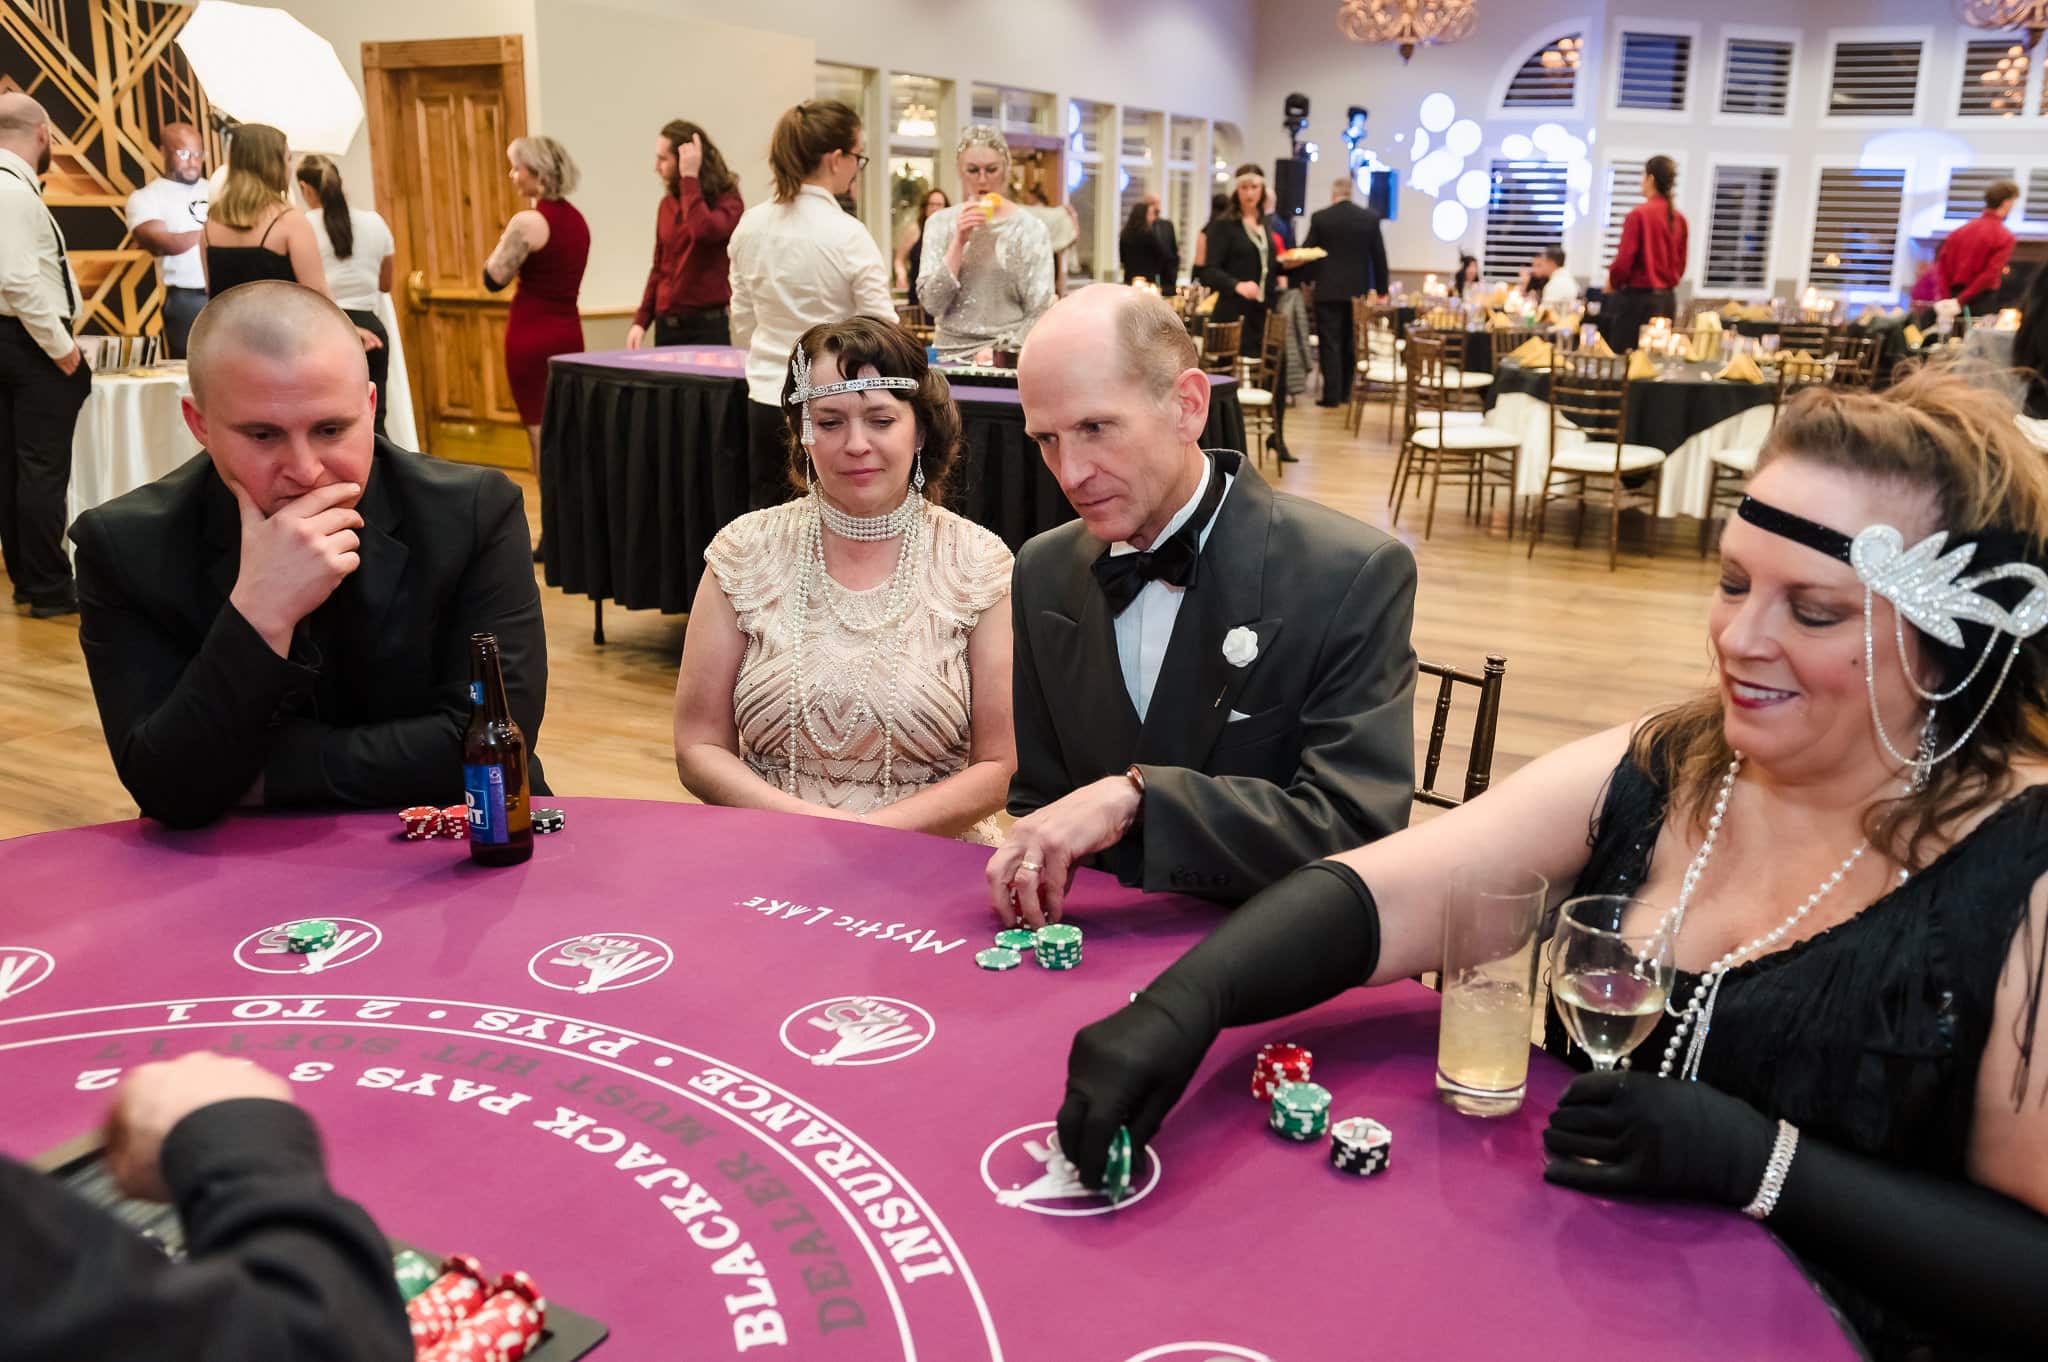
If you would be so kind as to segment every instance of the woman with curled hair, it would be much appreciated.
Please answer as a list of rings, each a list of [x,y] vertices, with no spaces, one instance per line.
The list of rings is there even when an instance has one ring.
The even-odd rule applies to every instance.
[[[862,315],[894,323],[896,316],[884,256],[859,219],[842,210],[837,197],[852,190],[867,162],[863,124],[853,109],[836,101],[814,99],[784,112],[771,137],[770,164],[775,186],[773,200],[747,208],[729,240],[732,344],[747,350],[749,503],[754,510],[773,505],[788,496],[786,428],[781,402],[791,351],[799,337],[815,326]]]
[[[653,259],[642,298],[626,338],[627,349],[637,349],[650,341],[655,346],[694,344],[729,345],[730,264],[726,246],[744,210],[737,179],[714,142],[700,126],[683,118],[667,122],[657,135],[655,165],[665,190],[659,210]]]
[[[1454,867],[1538,872],[1550,883],[1550,905],[1584,893],[1630,895],[1673,933],[1677,982],[1630,1069],[1584,1074],[1566,1090],[1545,1134],[1548,1181],[1597,1194],[1681,1198],[1763,1219],[1829,1292],[1876,1359],[2039,1358],[2048,1344],[2048,1075],[2034,1071],[2048,943],[2048,466],[2017,432],[2010,403],[1952,373],[1920,372],[1886,393],[1814,387],[1786,403],[1726,537],[1708,621],[1715,685],[1656,714],[1551,752],[1457,811],[1299,871],[1248,902],[1128,1006],[1077,1037],[1059,1133],[1086,1177],[1102,1168],[1101,1114],[1137,1111],[1131,1138],[1148,1139],[1220,1028],[1292,1014],[1361,982],[1391,983],[1441,965],[1443,879]],[[1584,1069],[1553,1021],[1546,1045]]]
[[[1610,347],[1619,353],[1636,348],[1641,327],[1656,315],[1677,319],[1675,291],[1684,270],[1689,226],[1672,201],[1678,167],[1671,157],[1658,154],[1645,162],[1641,183],[1642,200],[1625,218],[1616,254],[1608,269],[1606,299],[1602,307],[1601,330]]]
[[[1011,621],[1007,604],[1012,557],[999,538],[938,504],[960,444],[960,422],[945,380],[896,324],[862,317],[810,328],[794,346],[783,382],[785,471],[802,495],[728,523],[709,546],[678,676],[674,728],[677,768],[684,786],[705,803],[779,810],[930,832],[993,844],[1015,757],[1010,708]]]
[[[1010,148],[1000,132],[983,124],[966,127],[956,149],[963,190],[962,204],[933,213],[926,223],[917,298],[932,318],[939,357],[943,362],[972,362],[995,350],[1019,350],[1035,323],[1056,298],[1051,236],[1031,211],[1004,196],[1011,170]]]
[[[534,206],[514,213],[482,270],[486,289],[496,293],[517,279],[521,285],[511,304],[505,339],[506,367],[515,403],[529,438],[531,472],[539,473],[539,438],[550,358],[559,354],[581,352],[584,342],[577,303],[590,245],[589,229],[581,213],[566,199],[579,182],[580,172],[564,146],[549,136],[516,138],[506,150],[514,189]]]

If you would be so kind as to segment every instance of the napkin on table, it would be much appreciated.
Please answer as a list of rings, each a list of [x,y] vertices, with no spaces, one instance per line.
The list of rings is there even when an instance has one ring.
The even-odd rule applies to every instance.
[[[1924,344],[1925,334],[1915,325],[1909,322],[1904,326],[1902,334],[1904,341],[1909,348],[1917,350]]]
[[[1526,369],[1537,369],[1553,367],[1553,352],[1550,343],[1541,337],[1533,337],[1502,358],[1513,362]]]
[[[1739,355],[1714,376],[1718,379],[1730,381],[1752,383],[1762,383],[1766,381],[1762,373],[1752,358],[1747,355]]]
[[[1659,376],[1659,370],[1647,351],[1639,348],[1630,353],[1626,374],[1629,381],[1655,381]]]
[[[1607,343],[1602,336],[1596,336],[1592,344],[1584,349],[1584,353],[1600,357],[1615,357],[1615,353]]]

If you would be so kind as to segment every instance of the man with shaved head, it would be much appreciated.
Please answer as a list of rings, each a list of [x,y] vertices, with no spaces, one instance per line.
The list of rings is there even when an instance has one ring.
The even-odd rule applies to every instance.
[[[51,165],[51,128],[41,104],[23,93],[0,93],[0,555],[12,584],[14,604],[28,606],[32,616],[44,619],[76,612],[71,566],[62,545],[75,422],[90,389],[91,374],[72,335],[82,299],[59,225],[42,200],[41,178]]]
[[[162,310],[164,335],[171,358],[186,358],[189,331],[207,297],[200,245],[209,192],[204,182],[204,146],[198,130],[185,122],[166,123],[160,136],[163,174],[131,193],[126,202],[126,222],[135,241],[160,260],[165,293]]]
[[[354,323],[324,295],[291,282],[263,281],[231,289],[212,300],[193,327],[185,422],[206,451],[163,478],[80,516],[75,525],[83,649],[114,765],[144,814],[176,827],[205,824],[237,804],[401,806],[462,802],[462,739],[469,715],[469,635],[498,635],[510,709],[534,752],[547,690],[545,640],[521,493],[501,472],[426,459],[373,436],[374,392]],[[536,754],[529,769],[534,793],[547,791]]]
[[[1161,300],[1120,285],[1094,285],[1062,299],[1034,327],[1019,363],[1019,388],[1028,430],[1079,519],[1031,539],[1018,554],[1013,585],[1015,726],[1018,762],[1008,806],[1019,818],[987,868],[992,902],[1004,922],[1057,920],[1074,867],[1093,856],[1128,884],[1238,902],[1305,863],[1406,826],[1413,781],[1413,557],[1401,543],[1335,511],[1269,488],[1238,451],[1201,449],[1211,389],[1181,322]]]

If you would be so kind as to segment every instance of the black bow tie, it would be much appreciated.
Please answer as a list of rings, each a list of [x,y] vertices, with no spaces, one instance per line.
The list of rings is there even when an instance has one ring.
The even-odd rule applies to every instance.
[[[1106,550],[1092,563],[1093,571],[1114,616],[1122,614],[1148,582],[1161,581],[1188,589],[1196,584],[1201,548],[1201,534],[1213,517],[1223,495],[1224,479],[1212,460],[1206,489],[1194,512],[1177,531],[1149,550],[1118,555]]]

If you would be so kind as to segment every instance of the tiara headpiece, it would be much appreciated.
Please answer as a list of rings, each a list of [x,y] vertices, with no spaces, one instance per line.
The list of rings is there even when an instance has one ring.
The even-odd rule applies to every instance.
[[[1747,496],[1737,508],[1741,519],[1850,565],[1865,588],[1865,680],[1876,731],[1886,751],[1920,779],[1937,763],[1958,752],[1982,723],[2026,640],[2048,627],[2048,573],[2033,564],[2015,559],[1964,577],[1980,546],[1972,541],[1948,548],[1949,532],[1937,531],[1908,549],[1901,531],[1887,524],[1870,525],[1854,537]],[[1982,674],[2003,634],[2012,641],[1997,678],[1974,719],[1945,750],[1936,752],[1925,742],[1916,756],[1905,757],[1891,740],[1879,712],[1875,682],[1872,597],[1882,596],[1895,606],[1894,635],[1903,673],[1933,720],[1934,706],[1960,695]],[[1962,680],[1943,692],[1922,688],[1905,654],[1904,623],[1909,620],[1927,636],[1958,650],[1967,646],[1961,625],[1967,622],[1986,627],[1991,632],[1983,650]],[[2028,585],[2026,596],[2009,609],[1982,593],[1981,587],[2008,578]]]
[[[920,387],[918,381],[908,377],[859,377],[814,387],[810,380],[810,359],[800,341],[793,350],[791,369],[794,386],[785,400],[785,405],[795,405],[801,409],[801,443],[807,447],[815,445],[815,434],[811,419],[809,404],[811,400],[848,393],[875,390],[914,392]]]

